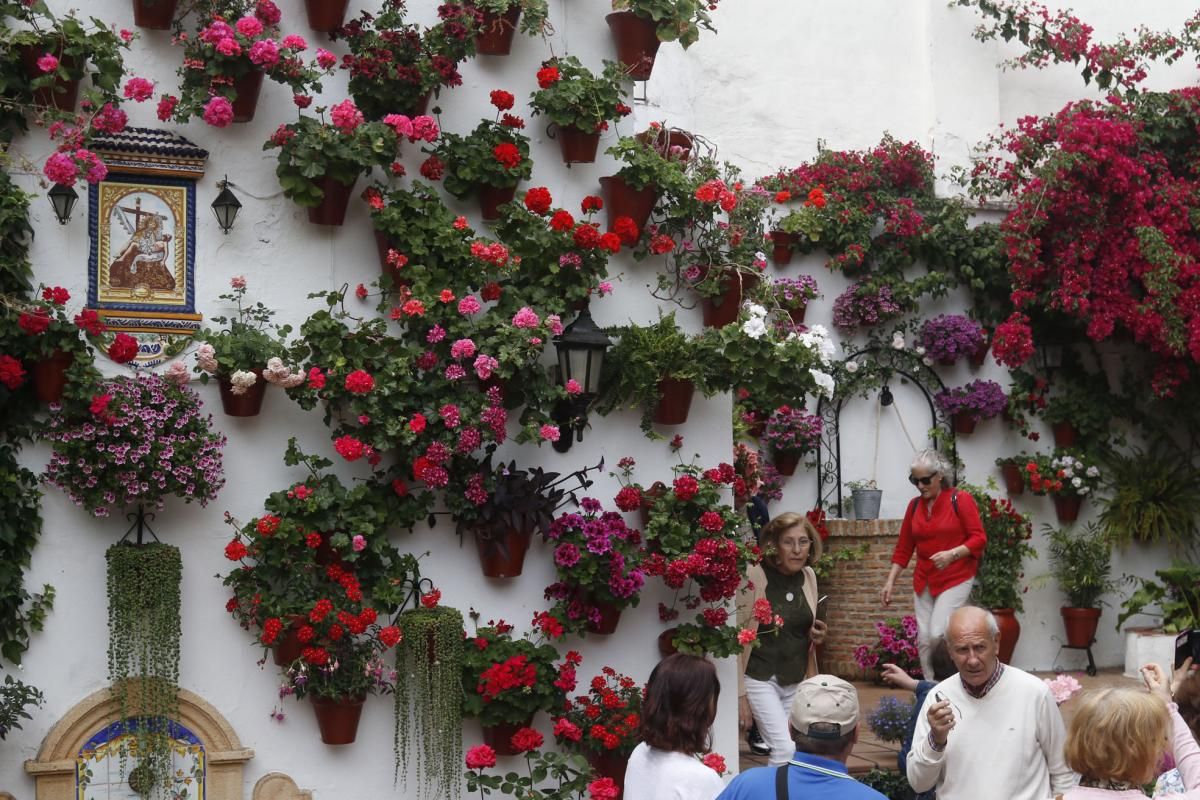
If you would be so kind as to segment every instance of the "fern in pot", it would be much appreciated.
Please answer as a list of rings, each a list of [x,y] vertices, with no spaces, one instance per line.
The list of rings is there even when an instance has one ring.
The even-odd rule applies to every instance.
[[[1088,523],[1081,532],[1069,527],[1056,528],[1048,524],[1042,527],[1048,538],[1051,575],[1067,597],[1068,605],[1061,610],[1067,633],[1067,645],[1073,647],[1088,647],[1094,639],[1105,595],[1115,588],[1116,582],[1111,579],[1111,544],[1104,529],[1095,523]]]

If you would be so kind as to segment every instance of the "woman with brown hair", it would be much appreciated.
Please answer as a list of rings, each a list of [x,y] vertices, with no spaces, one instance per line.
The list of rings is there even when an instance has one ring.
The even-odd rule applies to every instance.
[[[747,579],[753,587],[752,592],[744,592],[739,599],[738,624],[757,632],[757,647],[747,643],[739,659],[739,722],[744,732],[755,721],[762,737],[771,748],[769,763],[777,766],[786,763],[794,754],[794,745],[788,729],[788,715],[797,686],[802,680],[818,672],[814,648],[824,640],[827,630],[825,622],[818,618],[818,597],[816,576],[812,566],[822,553],[822,541],[812,523],[802,514],[787,512],[776,516],[762,531],[763,562],[747,570]],[[764,623],[755,614],[766,606],[759,601],[769,603],[771,623]]]
[[[1200,748],[1172,699],[1161,666],[1151,664],[1141,668],[1150,693],[1128,687],[1102,689],[1082,696],[1069,727],[1065,748],[1066,763],[1081,776],[1079,785],[1061,795],[1062,800],[1139,800],[1146,796],[1140,787],[1154,779],[1158,763],[1164,752],[1173,752],[1186,792],[1175,796],[1184,799],[1200,799]]]
[[[716,772],[698,760],[697,755],[711,748],[711,727],[715,718],[720,687],[715,668],[712,663],[700,657],[678,653],[663,659],[653,670],[646,687],[641,720],[641,742],[629,757],[624,782],[624,800],[713,800],[725,787]]]

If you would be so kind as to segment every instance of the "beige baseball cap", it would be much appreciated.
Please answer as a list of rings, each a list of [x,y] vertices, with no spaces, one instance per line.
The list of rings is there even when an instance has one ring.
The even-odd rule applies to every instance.
[[[834,675],[820,674],[799,683],[791,708],[789,717],[792,728],[797,732],[818,739],[836,739],[847,734],[857,726],[859,714],[859,705],[856,691],[852,684]]]

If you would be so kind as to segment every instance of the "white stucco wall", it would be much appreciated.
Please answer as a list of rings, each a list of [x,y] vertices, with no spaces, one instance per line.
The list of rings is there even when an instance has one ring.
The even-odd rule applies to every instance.
[[[914,139],[940,156],[939,170],[965,162],[970,146],[1004,120],[1054,109],[1072,97],[1092,96],[1072,68],[1036,73],[1001,72],[994,65],[1008,48],[971,41],[974,17],[939,0],[894,3],[881,0],[758,0],[742,3],[726,0],[715,14],[719,35],[706,35],[688,51],[664,44],[646,97],[620,131],[629,134],[656,119],[703,134],[752,177],[812,157],[819,139],[835,149],[867,147],[887,131],[902,139]],[[183,549],[183,685],[212,701],[257,755],[247,768],[247,790],[265,771],[284,771],[322,798],[345,796],[350,775],[357,798],[396,796],[391,783],[391,702],[386,697],[369,701],[357,745],[336,749],[320,744],[310,710],[291,701],[282,725],[268,719],[277,686],[275,670],[256,667],[259,651],[223,610],[226,593],[213,574],[226,571],[224,510],[244,519],[260,512],[262,498],[299,475],[280,461],[288,436],[297,435],[307,450],[329,450],[319,413],[307,414],[272,390],[262,417],[241,421],[220,414],[215,386],[197,387],[230,440],[225,454],[228,485],[207,510],[171,502],[154,525],[160,536]],[[294,111],[286,88],[267,82],[254,123],[217,130],[197,121],[179,131],[210,152],[208,174],[198,187],[197,308],[208,315],[222,312],[215,300],[233,274],[246,274],[254,296],[280,311],[279,320],[299,323],[314,307],[307,292],[374,279],[378,268],[368,215],[355,203],[344,228],[316,227],[278,190],[272,153],[261,153],[261,142]],[[80,699],[105,684],[106,619],[103,551],[125,531],[119,520],[93,521],[53,489],[44,500],[45,531],[27,578],[30,587],[52,582],[59,592],[56,607],[26,658],[24,677],[45,690],[47,706],[0,748],[0,789],[30,799],[33,787],[21,768],[55,720]],[[488,112],[487,91],[501,87],[514,93],[522,110],[540,59],[569,51],[591,65],[614,56],[601,2],[551,1],[551,20],[558,32],[551,43],[519,38],[510,58],[476,60],[463,68],[464,84],[441,99],[443,127],[462,133]],[[541,593],[553,574],[543,549],[535,546],[521,579],[505,582],[480,580],[473,547],[462,547],[444,522],[437,530],[395,534],[396,543],[415,552],[432,551],[422,568],[443,590],[445,603],[523,624],[543,604]],[[911,450],[892,409],[882,415],[876,452],[874,402],[860,401],[844,417],[844,478],[877,476],[884,491],[884,515],[899,515],[912,492],[904,476]],[[634,454],[643,480],[664,476],[672,459],[664,444],[642,439],[633,413],[604,418],[567,455],[525,447],[518,459],[560,470]],[[40,196],[34,204],[36,280],[69,288],[76,303],[86,296],[87,227],[85,203],[63,228]],[[665,596],[656,584],[623,619],[617,636],[582,641],[584,680],[608,663],[644,681],[656,661],[657,601]],[[1016,664],[1028,668],[1080,667],[1082,654],[1066,652],[1056,659],[1060,595],[1052,586],[1028,594]],[[545,185],[568,208],[598,188],[597,178],[612,171],[609,158],[567,169],[532,119],[534,178],[526,186]],[[637,264],[623,254],[610,262],[617,295],[592,307],[600,324],[653,320],[657,304],[644,288],[654,279],[652,264]],[[698,453],[706,466],[729,458],[730,397],[695,402],[683,454]],[[1145,9],[1099,0],[1075,4],[1105,34],[1140,24],[1176,26],[1191,13],[1188,3],[1173,0]],[[992,460],[1028,445],[995,420],[959,442],[968,480],[979,482],[996,473]],[[169,92],[179,57],[163,32],[143,32],[128,61],[132,73],[152,78]],[[809,322],[830,325],[833,299],[847,286],[843,277],[826,273],[818,257],[794,261],[785,274],[815,274],[825,296],[809,310]],[[221,236],[207,208],[224,173],[234,181],[245,207],[231,236]],[[736,763],[734,665],[726,660],[716,744],[732,765]],[[928,422],[923,400],[912,387],[894,387],[899,412],[919,447]],[[132,29],[128,0],[52,1],[57,11],[71,6]],[[1167,560],[1164,552],[1142,549],[1116,554],[1114,571],[1147,574]],[[812,507],[816,476],[800,472],[773,511]],[[1096,652],[1101,665],[1119,664],[1124,648],[1106,611]],[[40,132],[18,139],[12,150],[40,164],[51,148]],[[285,1],[283,28],[320,42],[307,28],[300,2]],[[1033,512],[1036,524],[1054,520],[1050,499],[1024,496],[1017,507]],[[155,126],[153,103],[128,107],[132,124]],[[345,78],[329,78],[318,106],[344,98]],[[49,458],[46,447],[29,447],[22,461],[39,471]],[[1191,64],[1170,69],[1155,88],[1190,79]],[[923,307],[924,315],[963,308],[963,295]],[[950,385],[976,378],[964,365],[941,375]],[[412,0],[413,18],[432,19],[435,3]],[[594,493],[608,503],[617,487],[604,475]],[[406,163],[413,174],[421,158],[415,145],[406,145]],[[1003,381],[1006,373],[991,362],[977,374]],[[698,330],[699,312],[681,312],[683,324]],[[477,742],[478,727],[467,723],[466,744]],[[39,193],[34,175],[22,175],[22,184]],[[351,14],[371,5],[351,0]],[[473,202],[461,210],[477,222]],[[1046,569],[1031,563],[1030,577]]]

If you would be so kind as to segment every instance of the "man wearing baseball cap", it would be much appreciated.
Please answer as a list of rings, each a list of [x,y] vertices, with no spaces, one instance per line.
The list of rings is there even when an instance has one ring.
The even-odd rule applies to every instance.
[[[857,740],[859,707],[856,690],[851,684],[835,676],[820,674],[799,683],[789,714],[789,727],[796,749],[793,759],[781,766],[753,768],[737,776],[716,800],[886,800],[884,795],[858,782],[848,775],[845,764]]]

